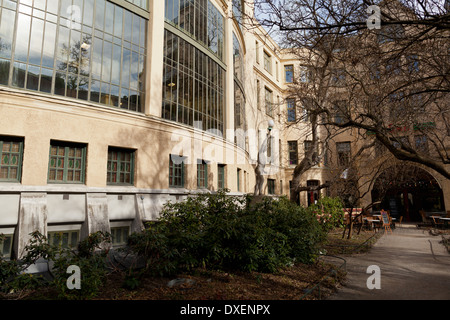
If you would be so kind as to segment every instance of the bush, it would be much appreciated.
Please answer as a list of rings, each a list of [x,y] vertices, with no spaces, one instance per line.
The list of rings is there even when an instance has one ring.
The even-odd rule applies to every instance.
[[[66,299],[85,299],[94,297],[98,292],[100,288],[103,284],[107,273],[106,264],[106,260],[107,250],[99,250],[102,243],[111,241],[109,234],[100,232],[94,233],[79,243],[78,250],[74,250],[55,245],[49,244],[46,237],[38,232],[31,233],[31,238],[25,249],[27,254],[20,260],[5,260],[0,258],[0,291],[7,293],[30,289],[31,290],[43,285],[55,288],[59,297]],[[54,264],[50,274],[54,275],[52,280],[46,281],[41,277],[24,273],[27,268],[38,261],[40,259],[44,259]],[[67,272],[67,268],[72,265],[77,265],[81,271],[81,289],[68,290],[67,281],[70,276]]]
[[[344,214],[342,200],[338,197],[334,198],[328,197],[324,197],[319,199],[317,203],[307,208],[317,219],[323,227],[325,231],[331,230],[337,227],[342,227],[344,220]]]
[[[135,234],[130,237],[130,249],[146,258],[148,270],[154,273],[166,274],[199,267],[215,269],[250,271],[275,272],[280,268],[296,261],[309,263],[313,261],[318,252],[318,244],[324,240],[324,233],[318,222],[310,212],[292,203],[284,198],[277,200],[265,198],[261,201],[256,201],[251,197],[233,197],[221,191],[216,194],[202,194],[189,197],[183,202],[167,204],[161,214],[159,221],[148,228],[141,234]]]

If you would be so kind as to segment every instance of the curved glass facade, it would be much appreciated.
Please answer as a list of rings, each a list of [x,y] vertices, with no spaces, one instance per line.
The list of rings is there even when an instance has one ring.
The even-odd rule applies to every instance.
[[[224,129],[224,113],[225,71],[214,58],[223,59],[224,41],[224,18],[213,4],[207,0],[165,0],[165,18],[166,22],[181,31],[174,33],[165,29],[162,118],[178,122],[206,130],[211,130],[220,135]],[[192,39],[201,45],[197,46],[192,44]]]
[[[165,20],[172,25],[186,33],[211,51],[222,60],[224,48],[224,18],[216,7],[208,0],[165,0]]]
[[[0,10],[0,84],[85,100],[136,111],[144,111],[145,68],[147,29],[147,21],[141,17],[105,0],[21,0],[17,2],[9,0],[2,0]]]
[[[206,130],[216,129],[223,133],[224,123],[224,101],[225,71],[207,55],[181,38],[166,30],[165,34],[164,57],[163,100],[162,117],[169,120],[175,121]]]

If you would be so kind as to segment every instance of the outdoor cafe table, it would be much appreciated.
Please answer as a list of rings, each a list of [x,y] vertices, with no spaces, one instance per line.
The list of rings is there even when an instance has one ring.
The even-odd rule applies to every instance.
[[[450,218],[444,217],[439,217],[439,219],[444,221],[444,225],[446,229],[447,228],[449,227]]]

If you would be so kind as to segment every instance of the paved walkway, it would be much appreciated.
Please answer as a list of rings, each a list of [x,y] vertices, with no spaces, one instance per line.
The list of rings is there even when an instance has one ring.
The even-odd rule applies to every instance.
[[[347,262],[347,283],[335,294],[328,298],[332,300],[450,300],[450,254],[440,242],[443,237],[430,235],[428,231],[418,229],[412,225],[405,225],[392,231],[393,235],[389,233],[382,236],[368,253],[351,256],[344,256]],[[377,265],[380,269],[380,289],[368,289],[367,284],[368,278],[372,276],[373,272],[367,273],[367,268],[372,265]]]

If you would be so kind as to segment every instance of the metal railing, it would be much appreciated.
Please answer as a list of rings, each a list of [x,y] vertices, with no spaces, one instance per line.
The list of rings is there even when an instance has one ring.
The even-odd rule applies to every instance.
[[[322,287],[324,282],[329,279],[329,278],[334,277],[334,282],[338,281],[337,280],[338,274],[340,269],[343,269],[343,272],[346,272],[346,263],[347,263],[345,259],[341,257],[330,255],[321,255],[325,257],[330,257],[342,260],[343,262],[335,268],[331,268],[323,278],[316,284],[312,287],[308,289],[306,289],[304,295],[300,297],[300,300],[304,300],[303,299],[317,290],[318,294],[318,299],[321,300],[322,296],[322,291],[321,287]]]

